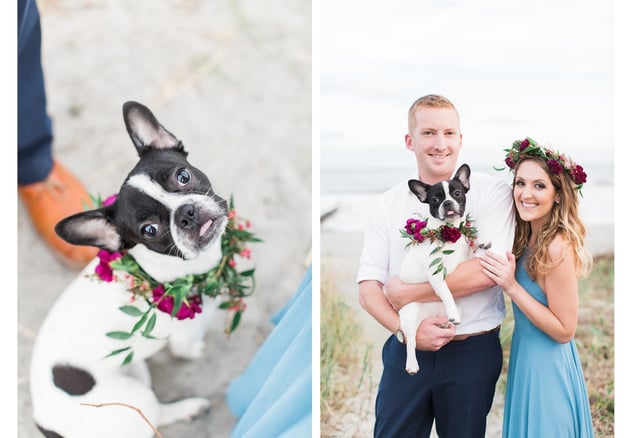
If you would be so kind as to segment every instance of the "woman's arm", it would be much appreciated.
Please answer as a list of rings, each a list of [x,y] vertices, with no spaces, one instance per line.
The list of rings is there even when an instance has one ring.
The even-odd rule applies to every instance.
[[[541,285],[547,297],[547,307],[539,302],[522,287],[514,278],[515,260],[512,254],[508,252],[506,260],[491,253],[486,254],[481,260],[486,274],[502,287],[504,291],[528,318],[533,324],[557,342],[562,343],[569,342],[574,336],[577,327],[578,311],[578,278],[576,274],[574,256],[572,249],[564,243],[561,237],[557,237],[549,244],[548,253],[552,261],[561,261],[545,277]]]

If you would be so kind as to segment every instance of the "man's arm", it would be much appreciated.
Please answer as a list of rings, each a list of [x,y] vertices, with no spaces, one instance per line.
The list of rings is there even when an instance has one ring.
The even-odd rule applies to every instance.
[[[368,280],[359,282],[359,301],[362,307],[383,326],[394,334],[400,327],[400,321],[399,316],[393,308],[384,293],[382,285],[380,282],[373,280]],[[449,342],[456,333],[456,329],[454,325],[449,325],[447,317],[432,317],[426,318],[420,323],[416,336],[416,347],[421,350],[432,351],[436,351]]]

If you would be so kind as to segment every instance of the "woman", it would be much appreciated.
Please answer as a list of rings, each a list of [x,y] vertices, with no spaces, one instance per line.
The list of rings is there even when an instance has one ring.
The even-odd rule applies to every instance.
[[[490,252],[482,256],[481,263],[485,273],[497,283],[512,300],[515,323],[510,355],[505,402],[503,437],[593,437],[593,428],[586,387],[574,338],[578,315],[578,279],[588,274],[593,260],[583,245],[586,232],[578,211],[578,195],[586,178],[583,168],[564,155],[539,145],[531,138],[516,142],[507,151],[506,164],[514,172],[513,195],[516,208],[516,227],[513,253],[508,253],[505,258]]]

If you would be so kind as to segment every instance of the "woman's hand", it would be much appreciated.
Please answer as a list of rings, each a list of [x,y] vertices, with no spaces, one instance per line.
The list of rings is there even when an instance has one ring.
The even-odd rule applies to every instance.
[[[516,262],[513,254],[507,251],[506,258],[500,256],[488,250],[480,259],[480,263],[483,269],[483,272],[506,292],[514,285],[516,284],[515,275]]]

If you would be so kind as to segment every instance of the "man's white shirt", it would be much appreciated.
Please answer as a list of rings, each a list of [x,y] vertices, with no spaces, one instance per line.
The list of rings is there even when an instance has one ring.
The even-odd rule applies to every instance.
[[[376,280],[383,284],[398,275],[408,240],[401,237],[400,229],[403,229],[408,218],[429,218],[429,205],[421,202],[417,198],[408,188],[408,179],[420,179],[416,176],[405,180],[379,196],[369,212],[365,222],[364,243],[356,282],[367,280]],[[470,189],[466,196],[466,211],[472,219],[477,230],[477,243],[491,244],[491,251],[503,256],[512,249],[515,221],[512,188],[503,181],[484,173],[477,172],[470,175]],[[498,286],[455,300],[461,308],[462,322],[457,328],[456,334],[474,333],[492,329],[503,322],[505,314],[505,307],[502,291]]]

